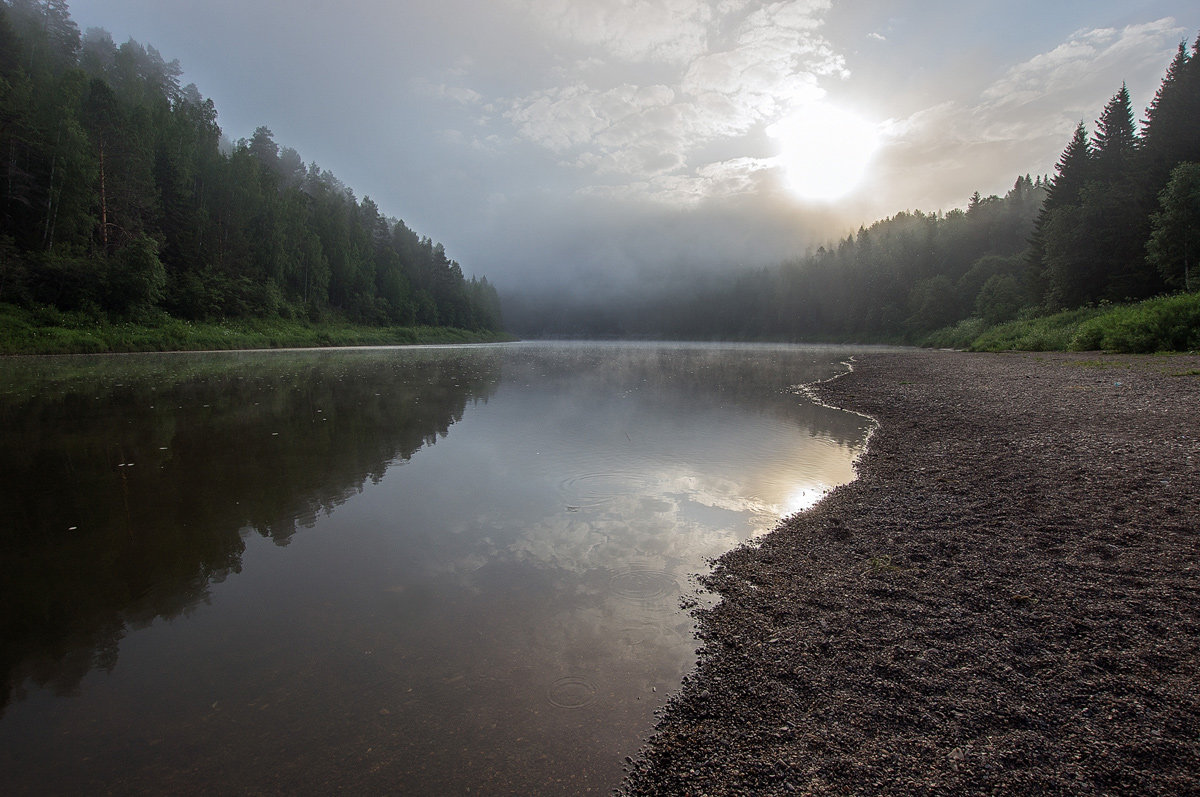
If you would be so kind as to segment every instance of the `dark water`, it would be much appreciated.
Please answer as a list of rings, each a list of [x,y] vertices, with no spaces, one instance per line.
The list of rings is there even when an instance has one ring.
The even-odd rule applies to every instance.
[[[494,347],[239,353],[9,360],[0,367],[0,794],[265,792],[272,793],[605,794],[620,781],[622,757],[635,753],[665,698],[693,663],[692,623],[679,604],[707,562],[852,477],[851,463],[866,434],[863,418],[810,404],[793,386],[837,373],[845,350],[794,347],[518,344]]]

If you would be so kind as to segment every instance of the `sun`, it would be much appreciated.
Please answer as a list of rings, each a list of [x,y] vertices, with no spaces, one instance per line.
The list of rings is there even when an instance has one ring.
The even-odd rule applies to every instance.
[[[778,158],[789,189],[799,198],[812,201],[831,201],[849,194],[862,180],[881,142],[879,127],[846,110],[826,104],[814,104],[768,127],[766,133],[777,141],[780,151]]]

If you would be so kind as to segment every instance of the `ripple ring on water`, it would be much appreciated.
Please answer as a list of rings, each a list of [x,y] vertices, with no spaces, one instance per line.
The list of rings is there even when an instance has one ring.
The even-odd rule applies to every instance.
[[[555,706],[571,710],[584,708],[594,703],[596,699],[597,690],[595,685],[586,679],[574,675],[557,679],[550,687],[547,696],[550,703]]]
[[[656,600],[678,592],[678,584],[674,577],[666,571],[646,568],[632,568],[616,572],[610,579],[610,587],[615,594],[621,597],[634,600]]]
[[[570,507],[574,509],[596,507],[608,502],[619,496],[637,493],[645,489],[649,481],[645,475],[634,472],[596,472],[576,475],[559,482],[559,490]]]

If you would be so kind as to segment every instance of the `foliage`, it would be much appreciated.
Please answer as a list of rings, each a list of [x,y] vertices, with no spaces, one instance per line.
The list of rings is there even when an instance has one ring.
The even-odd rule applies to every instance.
[[[1100,350],[1127,353],[1146,353],[1164,351],[1192,351],[1200,349],[1200,293],[1186,293],[1149,299],[1129,304],[1092,306],[990,325],[980,318],[970,319],[954,327],[936,331],[925,338],[922,345],[959,348],[982,351],[1029,350],[1035,351]]]
[[[1178,165],[1171,173],[1171,177],[1166,187],[1159,195],[1160,209],[1151,216],[1152,231],[1147,246],[1147,258],[1158,270],[1165,283],[1191,291],[1193,284],[1200,284],[1192,274],[1200,257],[1200,163],[1189,162]]]
[[[1200,349],[1200,293],[1190,293],[1153,299],[1132,305],[1116,307],[1081,324],[1070,347],[1077,350],[1104,350],[1131,353],[1147,353],[1161,351],[1183,351]]]
[[[260,126],[249,139],[224,148],[214,104],[191,85],[181,86],[181,65],[132,40],[118,46],[101,28],[80,34],[62,0],[0,0],[0,167],[0,301],[135,320],[159,309],[185,320],[344,318],[360,325],[455,327],[474,330],[500,329],[499,298],[485,279],[467,278],[442,247],[382,213],[370,198],[357,199],[349,188],[314,163],[306,166],[296,150],[278,147],[269,128]]]
[[[960,321],[952,326],[930,332],[921,342],[922,346],[934,348],[967,349],[990,327],[982,318],[972,317]]]
[[[388,326],[355,324],[335,319],[316,322],[305,319],[257,318],[198,321],[175,318],[160,311],[143,315],[134,320],[112,322],[101,314],[75,311],[66,313],[52,306],[21,307],[0,303],[0,355],[209,350],[379,345],[444,344],[494,342],[510,339],[505,334],[495,331],[429,326]]]
[[[1015,350],[1038,351],[1065,351],[1071,349],[1082,323],[1099,315],[1102,311],[1092,307],[1062,311],[1050,315],[1011,321],[987,329],[966,347],[974,351],[1000,351]]]
[[[1181,162],[1200,161],[1200,58],[1181,44],[1146,115],[1140,135],[1135,129],[1130,98],[1125,85],[1112,97],[1096,123],[1096,133],[1089,142],[1081,122],[1059,162],[1033,236],[1028,277],[1032,299],[1047,309],[1070,308],[1097,301],[1125,301],[1156,295],[1168,287],[1184,287],[1181,254],[1171,250],[1183,239],[1179,230],[1187,203],[1185,185],[1169,182]],[[1165,203],[1156,214],[1157,203]]]
[[[975,309],[977,314],[986,324],[993,325],[1012,319],[1017,315],[1023,304],[1023,292],[1015,276],[1005,273],[997,273],[988,278],[977,295]]]

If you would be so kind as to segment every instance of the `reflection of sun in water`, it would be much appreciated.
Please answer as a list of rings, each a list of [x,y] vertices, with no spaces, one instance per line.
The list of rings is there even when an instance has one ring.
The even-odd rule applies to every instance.
[[[780,150],[779,161],[784,171],[789,189],[802,199],[824,201],[836,199],[850,192],[861,182],[874,155],[880,145],[880,133],[878,127],[849,112],[824,104],[814,104],[768,127],[766,133],[778,141]]]
[[[829,486],[821,484],[808,484],[796,488],[789,494],[782,507],[782,517],[787,517],[796,513],[810,509],[818,503],[829,491]]]

